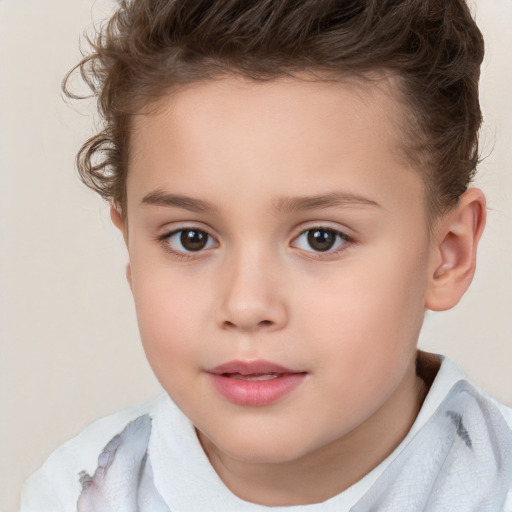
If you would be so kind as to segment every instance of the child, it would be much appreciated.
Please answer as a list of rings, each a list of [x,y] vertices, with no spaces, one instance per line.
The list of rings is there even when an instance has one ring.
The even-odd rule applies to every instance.
[[[481,120],[478,98],[478,76],[483,54],[483,40],[463,0],[315,0],[242,0],[224,1],[124,0],[79,68],[98,98],[106,129],[84,144],[77,161],[84,182],[110,202],[112,220],[124,235],[130,258],[127,276],[134,297],[142,340],[150,365],[167,393],[153,402],[101,419],[55,452],[25,486],[22,511],[257,511],[275,507],[289,511],[512,511],[512,412],[471,385],[453,361],[416,350],[425,310],[446,310],[456,305],[473,278],[477,245],[485,224],[485,198],[479,190],[468,187],[478,162],[477,135]]]

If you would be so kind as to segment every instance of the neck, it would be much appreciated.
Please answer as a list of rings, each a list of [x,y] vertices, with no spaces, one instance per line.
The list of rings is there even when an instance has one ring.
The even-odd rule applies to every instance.
[[[322,502],[342,492],[366,475],[388,456],[399,444],[407,434],[415,420],[428,390],[426,383],[416,373],[416,366],[413,364],[398,387],[385,404],[363,423],[343,437],[298,459],[279,463],[252,463],[234,459],[221,452],[210,440],[199,434],[202,445],[218,475],[232,492],[243,500],[268,506],[281,506],[302,505]]]

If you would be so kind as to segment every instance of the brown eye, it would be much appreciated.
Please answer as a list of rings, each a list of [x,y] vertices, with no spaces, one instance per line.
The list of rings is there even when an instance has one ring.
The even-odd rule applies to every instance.
[[[205,248],[207,244],[208,240],[208,234],[202,231],[198,230],[181,230],[180,241],[183,247],[187,251],[199,251]]]
[[[172,252],[179,253],[188,253],[199,252],[205,249],[216,247],[218,244],[214,238],[206,232],[202,230],[194,228],[190,228],[188,229],[180,229],[160,237],[160,241]]]
[[[346,244],[350,244],[352,240],[342,232],[334,229],[319,227],[304,230],[298,237],[294,239],[292,245],[304,251],[315,253],[332,253],[339,249],[343,249]]]
[[[328,250],[332,248],[336,241],[336,232],[332,230],[321,229],[308,230],[307,240],[310,247],[316,251],[323,252]]]

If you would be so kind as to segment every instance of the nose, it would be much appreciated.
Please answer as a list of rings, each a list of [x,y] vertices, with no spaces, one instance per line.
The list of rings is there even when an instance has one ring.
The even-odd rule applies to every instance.
[[[268,331],[275,331],[283,328],[288,323],[288,310],[285,297],[286,293],[277,268],[270,260],[263,255],[258,255],[256,251],[249,250],[226,261],[219,288],[221,295],[217,312],[217,324],[223,329],[250,332],[263,330]]]

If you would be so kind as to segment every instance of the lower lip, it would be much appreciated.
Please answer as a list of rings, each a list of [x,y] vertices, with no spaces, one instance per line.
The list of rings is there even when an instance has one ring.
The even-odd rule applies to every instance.
[[[282,374],[277,377],[267,380],[243,380],[228,376],[209,373],[214,386],[217,391],[228,400],[234,404],[248,406],[262,406],[271,404],[277,401],[289,393],[299,385],[304,380],[306,373],[300,373]]]

